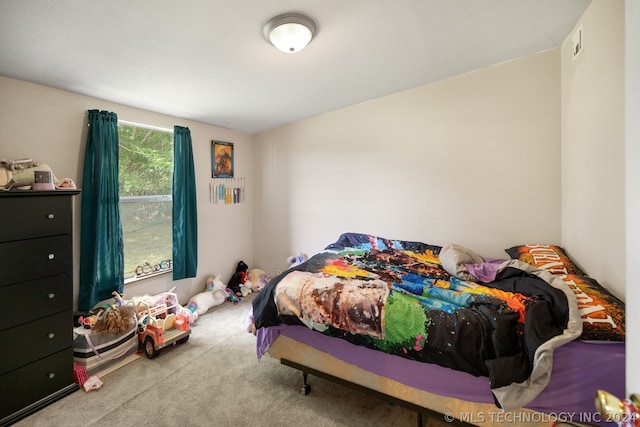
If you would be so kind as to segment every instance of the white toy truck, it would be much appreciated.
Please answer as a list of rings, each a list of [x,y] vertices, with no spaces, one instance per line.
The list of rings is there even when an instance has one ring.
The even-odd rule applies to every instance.
[[[138,322],[138,330],[139,342],[145,355],[150,359],[154,358],[160,354],[161,349],[171,344],[181,344],[187,341],[191,332],[188,315],[178,311],[177,295],[171,292],[166,292],[153,297],[153,304],[143,301],[138,304],[136,311]]]

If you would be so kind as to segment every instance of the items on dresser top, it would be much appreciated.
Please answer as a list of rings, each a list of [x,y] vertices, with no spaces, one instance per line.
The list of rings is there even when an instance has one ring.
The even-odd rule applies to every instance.
[[[15,160],[7,159],[2,159],[0,162],[0,189],[7,190],[11,189],[42,190],[69,189],[77,189],[74,181],[70,178],[65,178],[58,180],[55,176],[50,166],[46,164],[37,162],[30,159],[19,159]]]

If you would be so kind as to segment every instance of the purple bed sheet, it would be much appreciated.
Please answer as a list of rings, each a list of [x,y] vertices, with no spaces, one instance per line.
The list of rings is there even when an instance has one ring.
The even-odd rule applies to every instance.
[[[467,373],[446,368],[433,364],[422,363],[355,345],[343,340],[327,336],[302,326],[281,325],[258,329],[257,334],[257,357],[261,358],[278,335],[283,335],[312,347],[330,354],[337,358],[379,375],[386,377],[415,388],[443,396],[481,403],[494,403],[487,377],[476,377]],[[526,408],[549,414],[571,414],[574,420],[591,420],[591,424],[602,425],[611,425],[600,421],[594,405],[595,392],[600,389],[608,391],[617,396],[625,396],[625,343],[608,343],[604,344],[573,341],[554,350],[553,370],[549,384]]]

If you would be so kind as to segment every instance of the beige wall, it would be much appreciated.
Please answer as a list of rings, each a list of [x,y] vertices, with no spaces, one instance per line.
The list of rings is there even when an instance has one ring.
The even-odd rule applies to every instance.
[[[637,47],[640,40],[640,8],[637,1],[614,1],[598,0],[592,2],[576,25],[583,28],[584,53],[574,61],[571,55],[572,43],[570,35],[562,45],[562,168],[563,176],[562,199],[562,242],[588,273],[626,302],[626,389],[628,394],[640,392],[640,369],[635,355],[640,351],[640,313],[634,304],[640,297],[640,287],[634,280],[640,255],[640,233],[638,227],[640,212],[640,177],[637,166],[640,162],[639,140],[640,90],[637,77],[640,73],[640,58]]]
[[[86,111],[90,109],[110,110],[117,113],[119,119],[172,129],[174,125],[187,126],[191,131],[196,172],[199,238],[198,248],[199,258],[197,278],[172,282],[170,274],[143,280],[135,284],[126,286],[125,291],[128,297],[147,293],[152,294],[164,291],[176,286],[181,302],[185,303],[191,295],[204,290],[206,275],[219,273],[226,282],[235,270],[236,263],[241,259],[253,266],[252,198],[251,187],[253,176],[253,149],[251,136],[196,122],[154,113],[72,93],[7,78],[0,77],[0,158],[30,158],[50,165],[58,178],[70,177],[82,188],[82,167],[86,137]],[[247,203],[227,206],[210,204],[209,199],[209,184],[211,176],[210,148],[212,139],[235,142],[235,175],[246,177],[249,189]],[[76,197],[76,241],[74,247],[77,266],[79,257],[79,213],[80,199]],[[77,302],[77,270],[73,295]]]
[[[561,47],[562,61],[562,244],[586,271],[619,297],[624,299],[625,273],[624,265],[625,241],[624,208],[625,204],[624,133],[624,3],[619,1],[594,1],[575,27],[582,26],[584,51],[576,60],[572,59],[572,43],[570,35]]]
[[[627,340],[626,379],[627,393],[640,393],[640,366],[637,355],[640,354],[640,311],[635,304],[640,298],[640,285],[636,279],[637,275],[638,262],[640,258],[640,166],[640,120],[640,77],[640,48],[640,2],[631,0],[625,2],[625,129],[626,151],[625,155],[626,165],[626,189],[625,193],[626,209],[626,285],[627,315],[626,319],[627,331]]]
[[[521,243],[560,243],[560,102],[559,49],[535,55],[395,94],[291,124],[255,137],[256,193],[254,222],[256,263],[282,267],[287,256],[300,251],[315,253],[344,232],[350,231],[443,244],[453,242],[467,246],[486,256],[507,258],[502,249]]]

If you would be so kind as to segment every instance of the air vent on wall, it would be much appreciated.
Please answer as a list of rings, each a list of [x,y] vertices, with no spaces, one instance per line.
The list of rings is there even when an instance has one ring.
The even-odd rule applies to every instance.
[[[579,26],[572,36],[572,56],[573,60],[576,60],[578,56],[582,55],[583,49],[583,41],[582,32],[583,34],[582,26]]]

